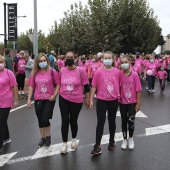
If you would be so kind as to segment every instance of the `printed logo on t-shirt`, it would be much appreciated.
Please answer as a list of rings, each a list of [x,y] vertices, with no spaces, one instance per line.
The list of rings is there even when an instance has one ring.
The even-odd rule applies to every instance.
[[[38,84],[40,88],[40,92],[42,93],[38,94],[39,96],[37,97],[41,98],[45,98],[48,97],[47,92],[47,83],[48,81],[44,79],[40,80],[39,80]]]
[[[74,87],[73,81],[75,80],[75,77],[67,76],[65,78],[66,91],[69,93],[71,93],[73,91]]]
[[[132,93],[132,89],[133,85],[130,83],[125,83],[123,86],[123,88],[126,100],[129,102],[131,101]]]
[[[106,95],[106,99],[107,98],[113,97],[114,87],[114,78],[112,77],[104,77],[104,80],[106,88],[108,93],[104,95]]]

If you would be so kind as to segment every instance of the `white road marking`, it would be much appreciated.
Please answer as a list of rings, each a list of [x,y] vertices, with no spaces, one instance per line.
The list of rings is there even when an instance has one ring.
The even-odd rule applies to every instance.
[[[169,133],[170,131],[170,124],[167,125],[159,126],[151,128],[147,128],[145,129],[146,135],[147,136],[159,134],[165,133]]]
[[[27,161],[28,160],[33,160],[50,156],[60,154],[60,148],[62,145],[62,143],[58,144],[55,144],[50,146],[49,148],[43,147],[37,150],[37,152],[32,156],[25,157],[16,159],[10,160],[17,152],[9,154],[3,155],[0,156],[0,162],[3,162],[0,164],[2,167],[5,163],[10,164]],[[158,127],[146,128],[144,134],[140,134],[134,136],[138,137],[141,137],[153,135],[165,133],[169,133],[170,131],[170,124],[167,125],[159,126]],[[101,145],[108,144],[109,142],[110,135],[109,134],[107,135],[103,135],[101,142]],[[120,133],[115,133],[115,140],[116,142],[124,140],[123,139],[123,137],[122,132],[118,132]],[[71,142],[68,142],[68,152],[74,151],[75,150],[71,149]],[[91,144],[87,145],[78,147],[79,149],[83,149],[83,148],[92,146],[95,144]],[[79,143],[79,140],[78,141]]]
[[[34,155],[33,154],[32,160],[35,159],[37,159],[50,156],[60,154],[60,149],[63,143],[61,143],[59,144],[51,145],[49,148],[43,147],[39,149],[38,150]],[[67,152],[71,152],[75,150],[76,149],[71,149],[71,142],[66,143],[68,144],[68,148]],[[79,143],[79,139],[77,142]]]
[[[52,145],[48,148],[44,146],[44,147],[39,148],[36,153],[32,156],[25,157],[11,160],[8,161],[7,164],[11,164],[15,163],[22,162],[30,160],[33,160],[46,157],[55,155],[60,154],[60,148],[62,145],[62,143],[58,144],[56,144]],[[71,152],[75,150],[73,149],[71,149],[71,141],[66,144],[68,144],[68,148],[67,152]],[[79,143],[79,140],[76,141]]]
[[[9,161],[17,152],[13,152],[13,153],[2,155],[0,155],[0,167],[1,167]]]
[[[23,108],[27,106],[27,104],[23,105],[13,109],[11,109],[10,113]],[[33,104],[35,102],[33,101],[31,104]]]

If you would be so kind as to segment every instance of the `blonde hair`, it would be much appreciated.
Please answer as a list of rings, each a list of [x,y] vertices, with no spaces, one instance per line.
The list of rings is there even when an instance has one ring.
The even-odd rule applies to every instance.
[[[5,57],[1,55],[0,54],[0,59],[2,59],[5,64],[6,62]]]
[[[21,54],[25,55],[25,52],[24,51],[20,51],[19,53],[21,56]]]
[[[39,53],[37,57],[36,57],[34,66],[32,71],[32,75],[34,75],[35,76],[40,69],[39,64],[41,57],[45,56],[44,57],[46,58],[47,62],[47,70],[51,69],[50,68],[50,64],[49,61],[47,57],[44,53],[40,53],[40,55]]]

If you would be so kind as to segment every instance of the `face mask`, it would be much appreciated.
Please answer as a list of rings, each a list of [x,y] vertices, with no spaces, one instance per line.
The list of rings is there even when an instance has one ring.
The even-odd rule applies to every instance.
[[[85,61],[82,61],[83,64],[85,64]]]
[[[139,56],[136,56],[136,58],[139,58]]]
[[[92,61],[97,61],[94,59],[92,59]]]
[[[154,59],[151,59],[150,62],[154,62]]]
[[[74,59],[69,59],[71,58],[67,59],[66,60],[66,65],[71,66],[74,64]]]
[[[133,62],[131,62],[131,65],[135,65],[135,63]]]
[[[127,69],[129,68],[129,63],[123,63],[125,64],[121,64],[122,69],[126,70]]]
[[[47,62],[40,62],[39,65],[40,68],[46,68],[47,66]]]
[[[162,71],[164,71],[164,68],[161,68]]]
[[[2,63],[0,63],[0,70],[3,70],[5,67],[6,66]]]
[[[104,61],[103,61],[105,66],[111,66],[113,62],[112,59],[104,59]]]

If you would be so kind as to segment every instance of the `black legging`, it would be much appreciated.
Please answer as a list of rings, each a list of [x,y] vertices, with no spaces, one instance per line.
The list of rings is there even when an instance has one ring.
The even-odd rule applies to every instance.
[[[136,103],[134,104],[120,104],[120,110],[122,122],[122,131],[124,139],[127,139],[127,124],[129,128],[129,137],[132,137],[134,132],[135,124],[135,117],[136,113],[135,106],[136,108]]]
[[[167,81],[170,82],[170,70],[169,69],[165,69],[168,75],[167,77]]]
[[[21,91],[19,90],[23,91],[24,90],[25,78],[25,74],[18,74],[16,78],[17,78],[18,90]]]
[[[116,115],[118,107],[118,100],[108,101],[97,99],[97,104],[96,108],[97,114],[97,119],[96,136],[96,144],[99,145],[100,145],[102,136],[103,135],[103,131],[106,118],[106,111],[108,111],[108,119],[109,125],[110,139],[113,139],[114,141],[115,132],[116,128],[116,124],[115,119],[116,121]]]
[[[160,85],[161,92],[162,91],[166,90],[165,89],[165,87],[166,79],[159,79]]]
[[[3,143],[3,141],[8,139],[10,138],[9,133],[7,121],[9,113],[11,108],[0,108],[0,149],[2,149]]]
[[[73,139],[76,138],[78,130],[78,125],[77,120],[78,122],[78,117],[82,107],[82,103],[76,103],[69,101],[65,99],[61,96],[59,96],[59,104],[61,115],[62,123],[61,130],[62,134],[63,142],[67,142],[68,141],[68,137],[69,125],[70,123],[72,133],[72,137]]]

